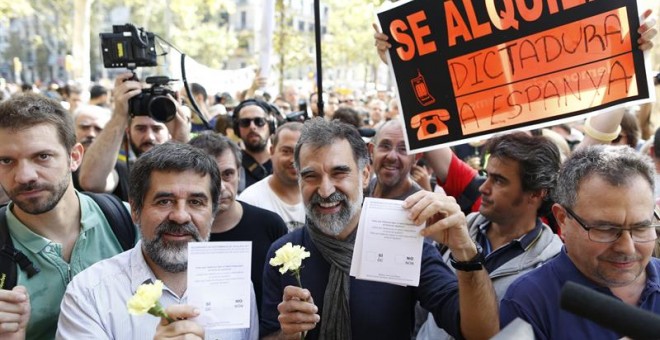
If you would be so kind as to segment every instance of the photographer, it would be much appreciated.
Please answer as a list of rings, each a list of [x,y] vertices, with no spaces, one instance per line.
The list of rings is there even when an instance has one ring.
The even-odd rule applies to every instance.
[[[144,91],[141,83],[132,79],[134,73],[126,72],[117,77],[113,91],[114,100],[115,104],[112,117],[103,130],[88,149],[82,163],[79,176],[80,184],[85,190],[96,192],[112,192],[121,179],[117,175],[114,168],[122,143],[125,131],[132,151],[136,157],[156,146],[171,139],[185,144],[189,139],[190,130],[189,125],[190,116],[186,114],[179,103],[170,94],[166,95],[174,102],[176,109],[176,115],[166,123],[158,121],[151,116],[162,116],[161,112],[129,112],[132,107],[138,105],[131,105],[130,99],[140,95]]]

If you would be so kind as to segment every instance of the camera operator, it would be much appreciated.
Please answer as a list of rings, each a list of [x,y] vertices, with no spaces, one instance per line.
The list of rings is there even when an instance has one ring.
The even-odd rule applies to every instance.
[[[136,106],[130,104],[129,100],[143,93],[143,84],[133,79],[133,73],[128,72],[119,75],[116,79],[113,91],[114,103],[113,115],[103,130],[97,137],[95,141],[86,151],[80,170],[79,178],[81,187],[86,190],[94,192],[112,192],[113,188],[108,188],[109,176],[116,179],[115,184],[128,179],[117,178],[118,177],[114,169],[124,136],[124,131],[128,137],[128,142],[133,153],[137,157],[154,147],[171,139],[185,144],[189,139],[190,129],[189,125],[190,117],[182,108],[180,104],[168,92],[167,96],[175,103],[176,113],[173,118],[166,122],[158,121],[151,116],[162,116],[161,112],[129,112],[131,107]]]

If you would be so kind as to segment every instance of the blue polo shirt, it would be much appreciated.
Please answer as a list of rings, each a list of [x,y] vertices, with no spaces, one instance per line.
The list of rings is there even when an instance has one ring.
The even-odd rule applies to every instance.
[[[540,237],[544,226],[542,220],[537,218],[533,229],[521,237],[513,240],[507,244],[497,249],[493,250],[487,235],[488,230],[492,225],[491,221],[487,221],[478,226],[478,232],[476,236],[476,242],[482,247],[486,262],[484,264],[488,272],[491,273],[501,266],[524,253],[535,244]]]
[[[569,258],[564,247],[559,255],[545,265],[516,280],[509,288],[500,305],[500,321],[502,328],[518,317],[531,324],[534,330],[536,339],[540,340],[547,339],[619,339],[623,336],[607,329],[593,322],[564,310],[560,309],[560,290],[568,280],[591,288],[599,292],[617,299],[611,292],[609,288],[598,286],[581,273]],[[639,307],[660,314],[660,263],[658,259],[652,258],[646,269],[647,282],[640,298]]]

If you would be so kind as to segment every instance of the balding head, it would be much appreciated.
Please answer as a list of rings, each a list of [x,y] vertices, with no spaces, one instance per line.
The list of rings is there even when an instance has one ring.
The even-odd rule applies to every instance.
[[[74,113],[74,121],[76,137],[76,141],[82,144],[85,149],[89,147],[89,146],[103,129],[110,119],[111,115],[110,110],[94,105],[84,105],[77,108]]]

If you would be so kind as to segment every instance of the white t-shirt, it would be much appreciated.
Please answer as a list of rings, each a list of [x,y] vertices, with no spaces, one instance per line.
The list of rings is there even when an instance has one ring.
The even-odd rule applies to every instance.
[[[289,231],[292,231],[301,227],[305,224],[305,209],[301,199],[300,203],[292,205],[281,200],[273,191],[269,184],[269,179],[274,175],[269,176],[255,183],[247,188],[239,195],[238,199],[244,202],[273,212],[279,215],[285,222]]]

